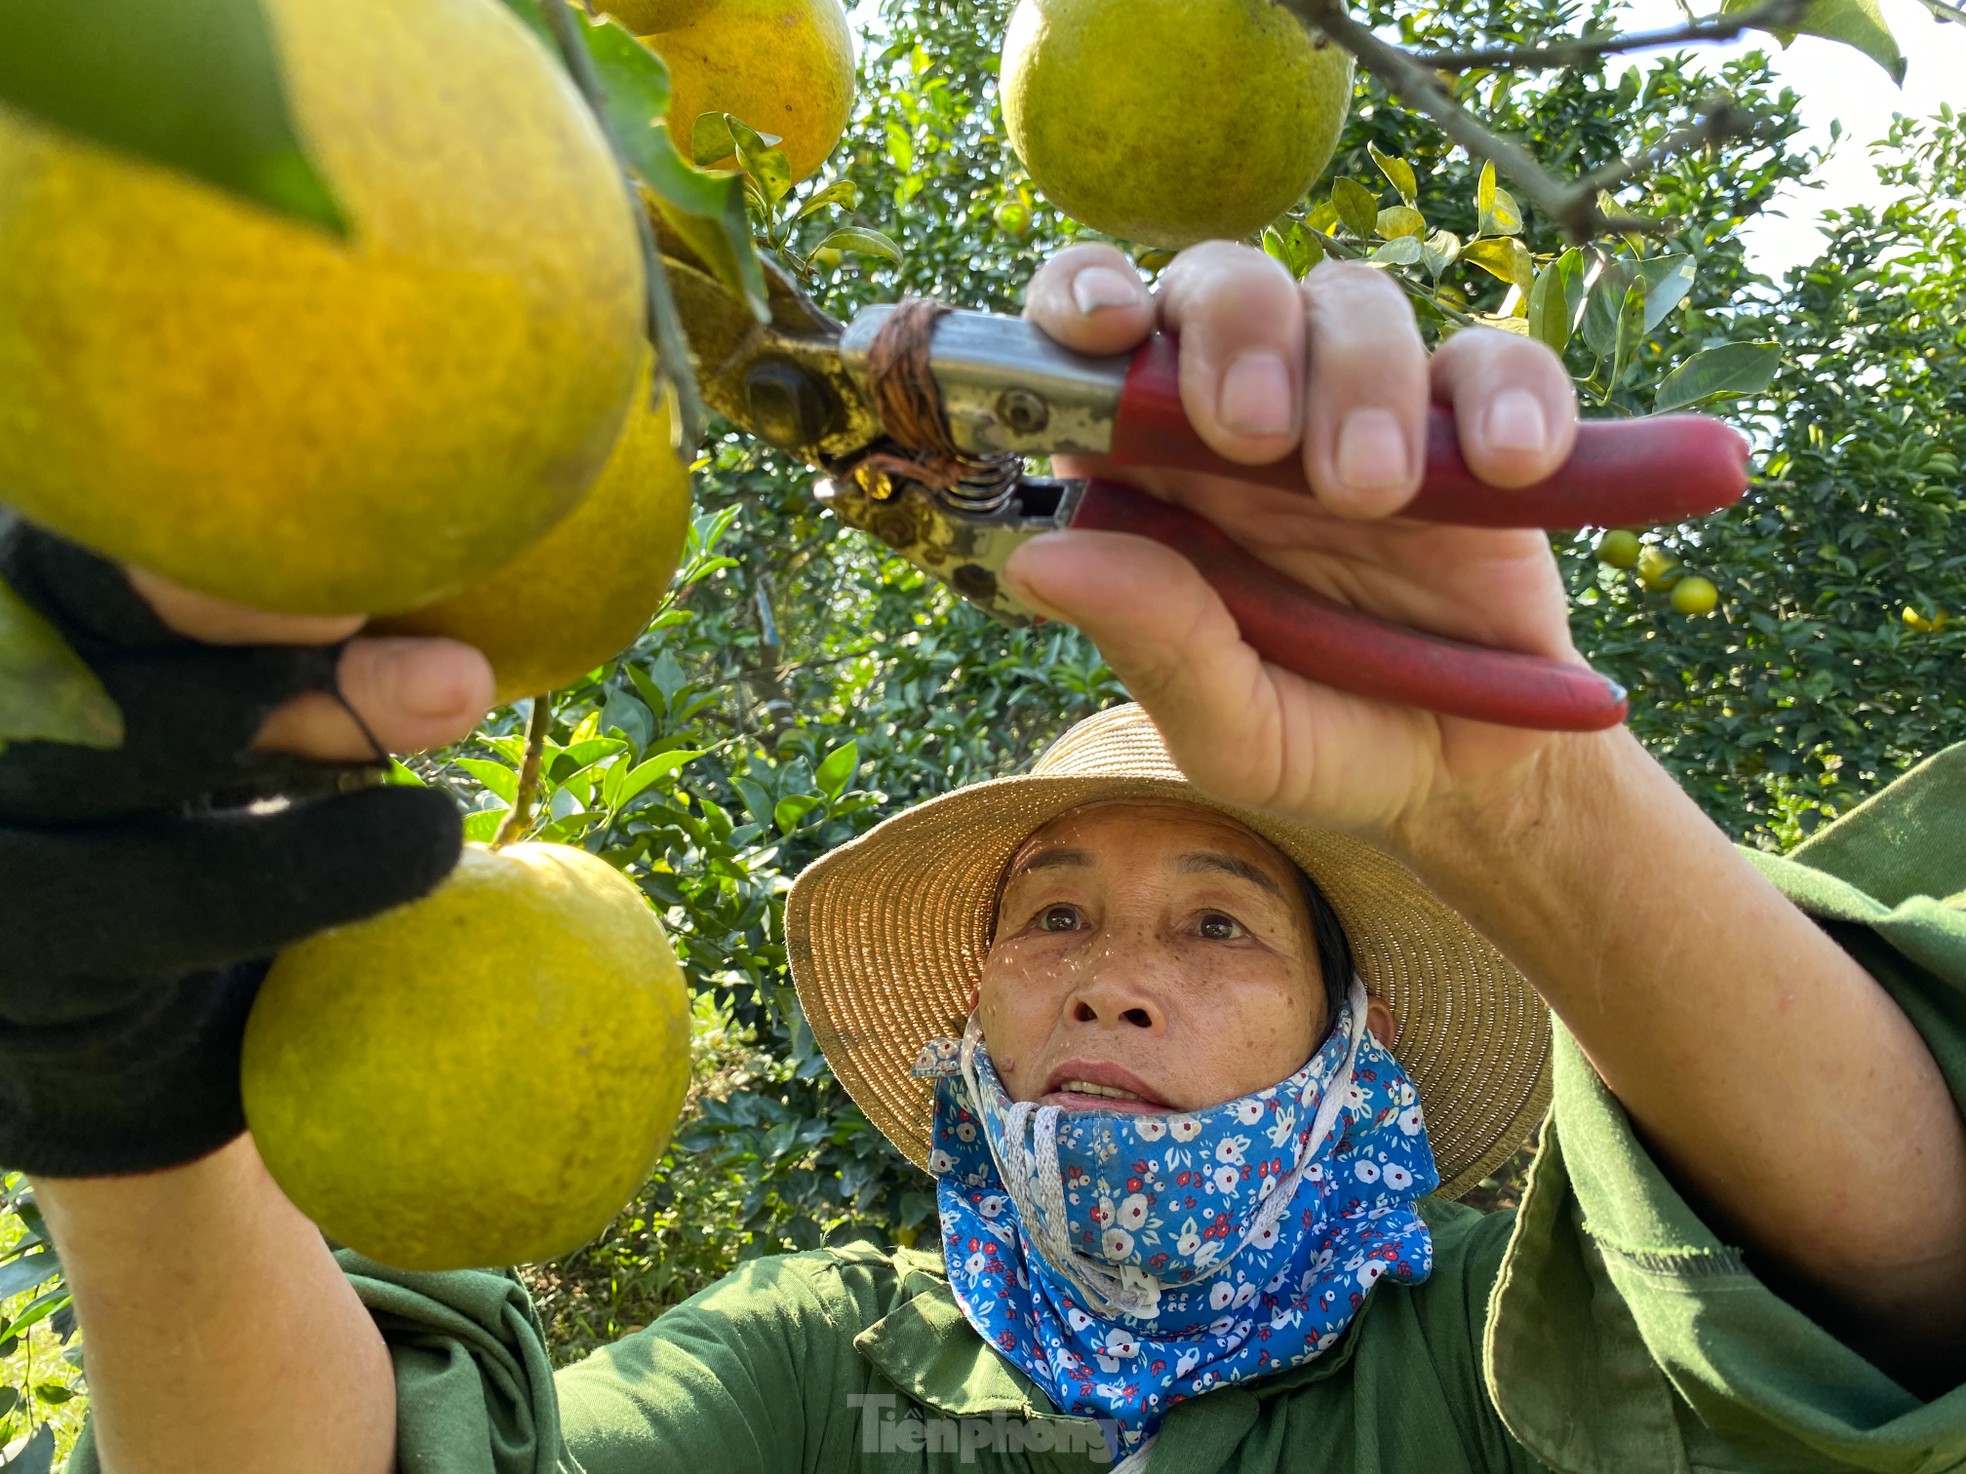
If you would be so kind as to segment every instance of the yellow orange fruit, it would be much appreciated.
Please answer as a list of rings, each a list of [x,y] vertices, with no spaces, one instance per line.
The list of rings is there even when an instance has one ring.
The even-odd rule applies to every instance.
[[[603,471],[574,511],[519,557],[482,581],[429,606],[371,623],[372,633],[448,637],[474,645],[488,657],[495,673],[496,699],[501,704],[568,685],[622,650],[641,633],[661,603],[685,548],[690,524],[690,477],[672,447],[667,402],[651,402],[648,392],[653,363],[650,359],[620,438]]]
[[[690,152],[696,118],[705,112],[730,114],[760,133],[778,137],[795,181],[810,176],[832,151],[845,130],[854,92],[854,55],[852,35],[840,0],[720,0],[694,21],[642,38],[669,66],[672,95],[666,121],[683,151]],[[713,167],[735,167],[734,157],[713,162]]]
[[[635,884],[586,850],[523,843],[498,850],[468,845],[451,877],[425,898],[306,940],[277,957],[247,1022],[240,1076],[247,1119],[265,1164],[288,1197],[332,1238],[389,1264],[422,1271],[511,1264],[557,1257],[597,1234],[643,1182],[672,1129],[689,1077],[689,992],[658,920]]]
[[[371,613],[415,606],[499,567],[573,506],[602,466],[623,418],[644,342],[642,264],[629,195],[602,133],[556,61],[498,0],[268,0],[298,128],[354,226],[345,241],[170,171],[0,111],[0,498],[25,515],[102,552],[241,603],[301,613]]]

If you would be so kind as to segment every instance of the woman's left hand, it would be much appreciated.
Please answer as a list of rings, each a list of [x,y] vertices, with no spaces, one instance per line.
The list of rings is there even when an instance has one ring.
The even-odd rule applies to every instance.
[[[1429,358],[1403,291],[1381,271],[1327,262],[1300,284],[1262,252],[1211,242],[1179,255],[1151,297],[1127,258],[1110,246],[1072,246],[1047,263],[1029,284],[1027,316],[1056,340],[1086,352],[1129,350],[1157,327],[1180,333],[1182,402],[1197,431],[1223,456],[1253,465],[1301,454],[1315,497],[1195,473],[1126,471],[1121,478],[1200,513],[1299,583],[1372,615],[1440,635],[1574,662],[1563,586],[1545,534],[1534,530],[1485,530],[1411,521],[1397,514],[1419,488],[1427,414],[1435,400],[1453,405],[1463,454],[1478,477],[1502,489],[1544,479],[1570,452],[1577,424],[1574,391],[1558,358],[1538,342],[1492,330],[1463,331]],[[1550,735],[1436,715],[1343,693],[1262,661],[1194,566],[1164,546],[1115,533],[1068,532],[1037,539],[1012,558],[1007,573],[1023,598],[1086,631],[1161,728],[1184,771],[1219,798],[1370,834],[1390,834],[1440,800],[1508,782],[1552,740]],[[1098,461],[1060,458],[1067,475],[1098,473]]]

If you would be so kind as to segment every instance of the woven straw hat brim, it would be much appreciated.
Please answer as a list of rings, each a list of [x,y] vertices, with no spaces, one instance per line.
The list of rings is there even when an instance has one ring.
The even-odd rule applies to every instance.
[[[1393,1051],[1419,1089],[1445,1196],[1459,1197],[1526,1141],[1548,1105],[1550,1030],[1546,1007],[1517,971],[1480,935],[1391,857],[1348,835],[1291,825],[1206,798],[1180,775],[1137,706],[1115,708],[1076,726],[1028,774],[983,782],[925,801],[818,860],[800,875],[786,903],[786,942],[797,993],[817,1042],[842,1085],[880,1131],[919,1167],[928,1161],[933,1084],[909,1073],[924,1041],[960,1033],[985,952],[999,878],[1022,841],[1049,821],[1084,804],[1134,798],[1191,802],[1229,815],[1273,842],[1315,878],[1341,917],[1367,990],[1390,1004],[1399,1025]]]

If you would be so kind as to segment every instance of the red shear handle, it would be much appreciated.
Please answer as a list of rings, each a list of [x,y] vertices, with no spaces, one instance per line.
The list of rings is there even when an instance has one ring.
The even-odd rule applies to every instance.
[[[1721,422],[1698,414],[1583,422],[1571,457],[1547,480],[1511,491],[1477,481],[1462,458],[1451,409],[1436,406],[1430,418],[1423,488],[1402,514],[1410,518],[1469,526],[1562,529],[1670,524],[1709,514],[1736,502],[1748,486],[1748,444],[1741,435]],[[1189,423],[1179,399],[1177,340],[1157,333],[1134,354],[1118,408],[1110,457],[1114,464],[1193,470],[1306,493],[1310,490],[1297,455],[1260,467],[1228,461],[1209,448]]]
[[[1626,716],[1625,690],[1588,667],[1429,635],[1356,611],[1300,586],[1248,553],[1206,519],[1129,487],[1106,481],[1090,481],[1071,524],[1074,529],[1131,533],[1163,543],[1193,562],[1224,600],[1245,638],[1266,660],[1335,688],[1383,701],[1496,724],[1550,731],[1591,731],[1618,725]]]

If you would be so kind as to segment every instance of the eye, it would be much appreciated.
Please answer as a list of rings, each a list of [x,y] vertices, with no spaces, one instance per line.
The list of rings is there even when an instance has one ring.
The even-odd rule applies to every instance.
[[[1221,912],[1209,911],[1202,914],[1198,922],[1199,933],[1205,939],[1213,941],[1227,941],[1240,939],[1246,935],[1244,928],[1233,918]]]
[[[1082,919],[1077,907],[1063,904],[1046,907],[1037,918],[1038,930],[1046,932],[1067,932],[1077,930]]]

